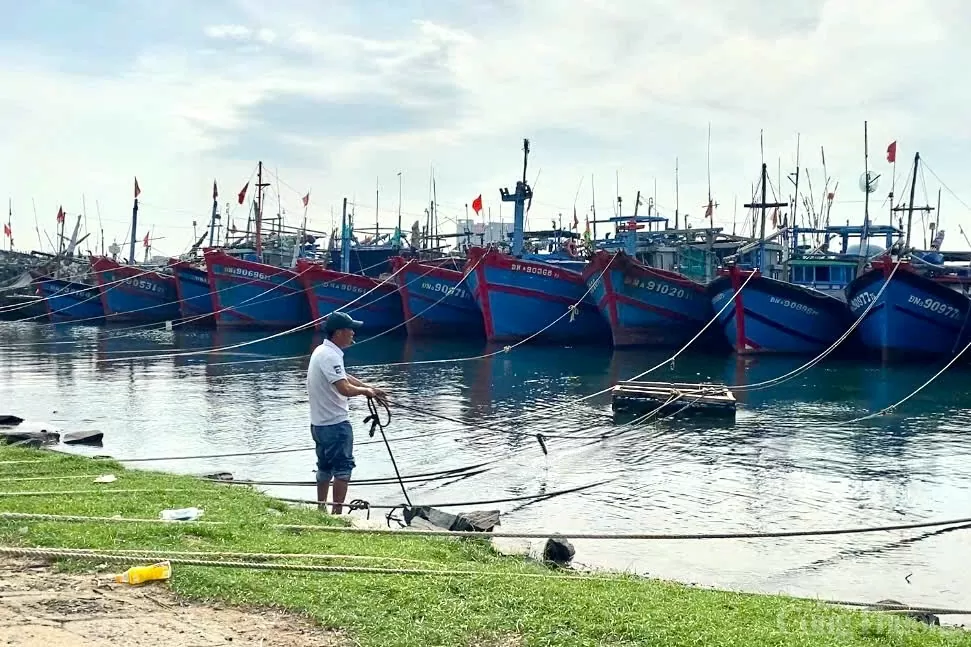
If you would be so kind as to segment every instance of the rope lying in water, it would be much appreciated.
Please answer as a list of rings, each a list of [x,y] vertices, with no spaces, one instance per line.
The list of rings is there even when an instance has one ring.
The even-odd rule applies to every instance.
[[[401,537],[428,536],[485,539],[497,538],[546,539],[556,533],[572,540],[693,540],[790,538],[857,534],[917,529],[946,526],[971,526],[971,518],[948,520],[853,528],[764,532],[708,533],[580,533],[558,532],[462,532],[442,530],[424,530],[416,529],[398,530],[303,524],[268,524],[268,527],[289,531],[308,531],[357,534],[395,535]],[[146,518],[105,517],[14,512],[0,512],[0,520],[34,520],[39,521],[133,523],[227,525],[229,522],[208,520],[174,521]]]
[[[332,556],[316,555],[303,555],[232,553],[192,553],[180,551],[116,551],[109,553],[94,550],[63,548],[25,548],[0,546],[0,555],[15,557],[37,557],[75,559],[92,559],[106,562],[135,563],[142,561],[141,556],[151,555],[151,559],[190,566],[236,568],[271,571],[294,571],[357,574],[463,577],[475,576],[505,577],[569,581],[579,580],[615,583],[625,580],[634,583],[647,583],[645,579],[575,574],[563,574],[486,570],[421,569],[305,564],[287,564],[241,561],[210,560],[190,558],[184,555],[237,556],[241,558],[260,559],[272,557],[390,559],[378,557],[337,555]],[[971,610],[953,609],[931,606],[910,606],[785,596],[789,599],[838,606],[848,606],[883,612],[914,612],[941,615],[971,615]],[[749,596],[760,594],[742,593]]]

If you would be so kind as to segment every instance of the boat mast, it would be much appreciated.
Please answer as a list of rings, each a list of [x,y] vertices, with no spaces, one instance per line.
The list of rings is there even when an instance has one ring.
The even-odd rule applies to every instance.
[[[347,198],[344,196],[342,210],[341,257],[341,271],[345,273],[349,273],[350,249],[350,229],[348,225],[347,214]]]
[[[269,186],[269,183],[264,183],[262,179],[262,161],[259,161],[258,166],[256,208],[256,212],[255,216],[256,220],[256,229],[255,233],[256,237],[256,242],[255,249],[258,261],[262,261],[262,233],[261,229],[262,225],[263,193],[265,187]]]
[[[745,204],[743,206],[750,209],[761,208],[761,217],[758,266],[760,271],[764,273],[765,269],[765,237],[766,215],[768,208],[779,208],[788,206],[788,204],[779,202],[767,203],[767,184],[768,180],[767,169],[767,164],[763,161],[761,172],[761,202]],[[753,229],[754,227],[754,218],[753,220]]]
[[[135,253],[135,249],[137,234],[136,235],[138,207],[138,197],[139,191],[136,179],[135,186],[135,192],[133,206],[131,232],[130,246],[129,263],[133,265],[136,263]],[[60,224],[61,232],[60,236],[62,244],[64,233],[64,220],[62,220]],[[58,253],[60,255],[61,251],[60,249]]]
[[[675,213],[675,224],[674,229],[678,231],[679,227],[679,194],[678,159],[676,156],[675,171],[675,196],[676,200]]]
[[[861,248],[862,250],[864,241],[868,240],[869,218],[868,208],[869,202],[869,196],[871,189],[871,182],[868,167],[868,149],[867,120],[864,123],[864,149],[865,171],[864,175],[865,181],[865,199],[864,220],[861,241]],[[867,245],[867,251],[869,249]]]
[[[517,182],[515,192],[511,195],[507,188],[500,189],[501,201],[506,202],[514,202],[513,242],[511,252],[513,256],[521,257],[523,252],[525,205],[527,200],[532,198],[532,189],[528,186],[526,178],[529,150],[529,140],[524,138],[523,144],[524,157],[522,179]]]
[[[905,250],[910,249],[912,219],[914,208],[914,203],[916,184],[916,177],[918,169],[919,159],[919,152],[916,152],[914,160],[914,165],[912,173],[912,178],[909,201],[907,227],[905,242]]]

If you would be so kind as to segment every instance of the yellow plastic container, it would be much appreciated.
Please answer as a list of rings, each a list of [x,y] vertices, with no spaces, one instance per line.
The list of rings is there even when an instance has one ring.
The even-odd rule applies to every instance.
[[[115,580],[118,583],[122,583],[135,585],[150,581],[167,580],[171,577],[171,566],[169,561],[165,561],[147,566],[138,566],[132,567],[122,574],[116,575]]]

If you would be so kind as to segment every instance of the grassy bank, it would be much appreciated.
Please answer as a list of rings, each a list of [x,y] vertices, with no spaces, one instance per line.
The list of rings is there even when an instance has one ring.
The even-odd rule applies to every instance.
[[[98,516],[157,518],[161,509],[197,506],[205,510],[204,520],[229,522],[224,525],[88,523],[0,520],[0,545],[13,546],[90,548],[108,552],[124,549],[366,555],[376,559],[328,562],[403,568],[481,570],[489,573],[460,576],[425,576],[261,571],[175,565],[171,587],[186,598],[252,605],[272,605],[306,613],[323,625],[346,632],[349,644],[382,646],[449,645],[797,645],[805,647],[828,645],[971,645],[971,634],[956,630],[931,629],[905,618],[846,611],[776,596],[758,596],[692,589],[675,584],[619,576],[602,579],[526,578],[519,573],[551,573],[542,566],[526,560],[496,556],[485,541],[418,538],[403,533],[393,536],[283,531],[273,525],[342,523],[312,510],[291,508],[245,488],[216,485],[191,478],[121,468],[113,463],[0,446],[0,492],[134,489],[182,489],[176,492],[25,496],[0,496],[0,511]],[[113,484],[93,484],[95,475],[111,472],[119,478]],[[80,477],[62,480],[12,480],[47,475]],[[94,563],[69,562],[69,568],[92,568]],[[390,560],[402,557],[419,563]]]

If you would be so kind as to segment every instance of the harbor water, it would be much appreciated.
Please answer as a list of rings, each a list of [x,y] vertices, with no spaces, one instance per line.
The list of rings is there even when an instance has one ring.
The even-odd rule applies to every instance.
[[[547,500],[461,507],[447,510],[500,508],[504,531],[685,533],[755,532],[896,524],[971,516],[971,405],[968,370],[956,366],[893,413],[853,425],[846,422],[882,408],[909,394],[944,364],[890,366],[832,360],[768,388],[739,392],[736,419],[666,419],[605,440],[548,438],[546,456],[534,436],[587,430],[590,437],[612,430],[609,396],[578,400],[664,361],[670,352],[524,345],[502,353],[502,347],[388,336],[359,343],[345,352],[348,372],[385,388],[393,399],[423,412],[395,408],[387,432],[402,474],[416,474],[493,461],[488,471],[477,476],[408,486],[414,504],[433,504],[519,497],[609,480],[596,488]],[[185,473],[229,471],[239,480],[313,480],[314,463],[305,384],[306,358],[320,337],[294,333],[260,341],[267,333],[187,330],[151,330],[0,322],[0,412],[55,423],[64,430],[100,429],[105,435],[103,448],[71,448],[72,452],[140,458],[252,452],[249,456],[140,462],[131,466]],[[931,529],[805,538],[690,541],[575,540],[577,563],[722,588],[866,601],[891,598],[914,604],[971,608],[971,572],[959,565],[971,550],[970,531]],[[651,374],[653,380],[747,385],[783,376],[804,363],[806,358],[711,356],[686,353]],[[355,479],[394,475],[385,447],[367,435],[365,401],[355,398],[352,414],[357,445]],[[398,485],[352,486],[348,499],[365,499],[374,505],[402,503]],[[265,487],[270,495],[310,499],[316,493],[309,487]],[[491,422],[498,430],[471,428]]]

